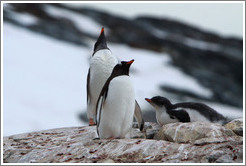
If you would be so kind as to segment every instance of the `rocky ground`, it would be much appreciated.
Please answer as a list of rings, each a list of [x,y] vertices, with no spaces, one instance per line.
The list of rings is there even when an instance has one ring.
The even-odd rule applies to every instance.
[[[201,122],[181,123],[176,123],[168,124],[162,127],[159,126],[155,123],[146,122],[145,126],[146,130],[145,133],[141,133],[138,129],[134,128],[132,132],[132,139],[123,139],[101,140],[97,139],[96,127],[92,126],[76,127],[53,129],[4,137],[3,142],[3,159],[4,163],[78,163],[146,163],[181,163],[243,163],[243,119],[237,119],[223,126],[218,124]]]

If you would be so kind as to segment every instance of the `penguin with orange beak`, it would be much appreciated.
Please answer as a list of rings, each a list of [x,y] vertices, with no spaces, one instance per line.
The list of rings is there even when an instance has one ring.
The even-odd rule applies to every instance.
[[[202,103],[191,102],[187,102],[172,104],[167,98],[159,96],[155,96],[150,99],[149,98],[145,98],[145,100],[149,103],[155,108],[156,112],[156,118],[159,125],[164,125],[169,123],[180,122],[190,122],[199,121],[217,123],[224,124],[228,122],[227,118],[222,115],[210,107]]]
[[[133,120],[135,108],[135,96],[134,87],[129,74],[130,65],[135,61],[133,60],[127,62],[122,60],[121,64],[117,64],[114,68],[111,75],[106,82],[99,96],[96,108],[97,108],[97,132],[100,139],[117,138],[129,138]]]
[[[101,31],[100,35],[97,40],[97,41],[94,46],[94,51],[91,58],[90,59],[90,66],[87,77],[87,116],[89,120],[89,125],[96,125],[96,108],[97,100],[103,86],[107,80],[111,73],[114,67],[118,62],[118,61],[117,57],[113,55],[109,48],[107,46],[106,39],[104,33],[104,28],[102,28]]]

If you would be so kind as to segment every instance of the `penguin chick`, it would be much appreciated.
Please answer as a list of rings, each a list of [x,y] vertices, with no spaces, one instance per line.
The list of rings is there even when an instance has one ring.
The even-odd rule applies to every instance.
[[[135,97],[134,88],[131,80],[129,76],[129,69],[134,60],[127,62],[123,61],[115,66],[110,76],[106,82],[99,96],[96,108],[97,108],[97,132],[100,139],[115,138],[129,138],[131,129],[132,128],[133,118],[135,107]]]
[[[146,98],[144,99],[148,102],[155,108],[156,112],[156,118],[159,125],[162,125],[170,123],[179,122],[192,122],[197,121],[210,122],[219,123],[223,125],[227,122],[227,120],[224,116],[220,114],[210,107],[202,103],[188,102],[179,103],[175,104],[172,104],[167,98],[159,96],[155,96],[150,99]]]
[[[89,120],[89,125],[95,125],[96,115],[96,106],[98,97],[104,85],[111,73],[114,67],[118,62],[118,59],[112,53],[107,46],[106,39],[104,33],[104,28],[102,28],[101,31],[100,35],[97,41],[94,46],[94,52],[90,60],[90,66],[87,77],[87,116]]]

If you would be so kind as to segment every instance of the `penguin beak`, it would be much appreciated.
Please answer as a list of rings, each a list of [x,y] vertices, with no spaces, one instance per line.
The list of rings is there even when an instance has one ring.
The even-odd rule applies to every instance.
[[[131,64],[135,61],[134,60],[133,58],[132,60],[127,62],[126,64]]]
[[[147,98],[145,98],[146,101],[150,103],[152,102],[152,100]]]
[[[94,54],[97,50],[98,51],[102,49],[108,49],[105,36],[104,33],[104,27],[102,27],[101,32],[97,40],[97,41],[94,46]]]
[[[100,36],[103,35],[104,35],[104,27],[102,27],[101,31]]]

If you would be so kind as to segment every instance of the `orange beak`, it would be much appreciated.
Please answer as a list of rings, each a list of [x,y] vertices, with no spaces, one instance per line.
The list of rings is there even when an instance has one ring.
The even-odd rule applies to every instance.
[[[127,64],[132,64],[134,62],[134,58],[133,60],[127,62]]]
[[[104,33],[104,27],[102,27],[100,35],[103,33]]]
[[[145,98],[146,101],[150,103],[151,101],[152,103],[152,100],[147,98]]]

